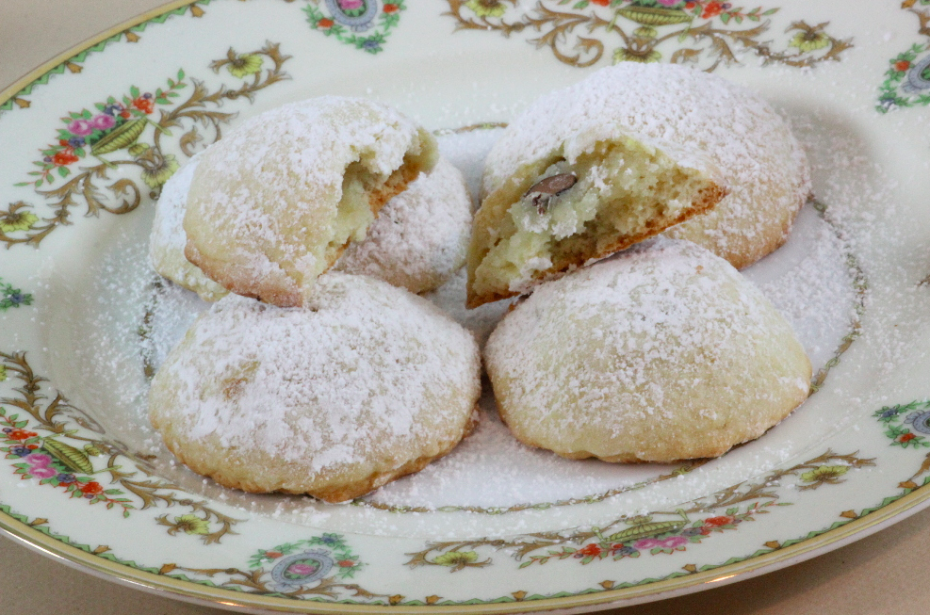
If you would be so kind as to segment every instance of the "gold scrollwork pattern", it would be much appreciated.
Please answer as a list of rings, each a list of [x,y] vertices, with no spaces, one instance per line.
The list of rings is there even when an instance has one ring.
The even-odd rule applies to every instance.
[[[785,29],[788,39],[780,49],[761,37],[771,28],[770,16],[778,12],[779,8],[746,10],[716,1],[636,0],[538,0],[533,9],[523,11],[516,0],[448,0],[448,14],[456,20],[456,30],[495,31],[506,37],[523,32],[537,32],[538,36],[529,40],[538,49],[547,47],[560,62],[581,68],[595,65],[607,55],[613,61],[692,63],[709,72],[721,65],[739,64],[739,53],[751,53],[763,59],[764,64],[776,63],[796,67],[808,67],[826,61],[838,60],[843,52],[852,46],[851,40],[838,39],[826,32],[827,22],[812,25],[803,20],[792,21]]]

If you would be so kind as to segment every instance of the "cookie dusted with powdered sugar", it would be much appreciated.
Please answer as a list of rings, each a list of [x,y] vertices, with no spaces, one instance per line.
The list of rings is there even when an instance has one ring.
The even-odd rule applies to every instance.
[[[577,84],[541,97],[508,127],[486,160],[483,188],[485,194],[494,192],[528,160],[538,159],[554,149],[567,138],[591,124],[617,124],[634,133],[701,150],[715,162],[730,193],[716,207],[667,231],[670,236],[690,240],[707,248],[739,268],[747,266],[779,247],[785,240],[798,211],[810,194],[809,167],[804,153],[787,124],[760,96],[723,78],[686,67],[665,63],[643,64],[625,62],[598,71]]]
[[[593,457],[615,462],[661,462],[719,456],[737,444],[757,438],[801,404],[809,394],[811,364],[788,323],[763,296],[727,262],[691,242],[660,238],[541,286],[502,320],[485,346],[485,361],[502,418],[520,441],[574,459]]]
[[[369,275],[416,293],[431,291],[445,283],[464,264],[471,231],[473,211],[472,201],[462,173],[448,161],[441,159],[431,172],[422,174],[402,193],[394,197],[382,208],[363,241],[351,244],[337,262],[333,269],[348,273]]]
[[[304,307],[282,309],[231,294],[198,319],[155,376],[149,396],[149,417],[170,450],[191,469],[224,485],[252,492],[306,493],[331,502],[350,500],[404,475],[418,471],[435,458],[445,455],[471,430],[476,419],[475,407],[480,393],[480,361],[476,343],[468,333],[425,300],[377,279],[333,272],[318,278],[316,291]]]
[[[199,158],[199,153],[179,170],[166,182],[156,203],[156,211],[149,243],[149,259],[155,271],[178,285],[195,292],[206,301],[215,301],[227,294],[226,289],[205,276],[202,271],[187,260],[184,254],[187,238],[183,228],[183,221],[188,193]]]
[[[434,166],[438,156],[436,142],[428,132],[387,105],[361,99],[327,96],[282,106],[251,118],[204,153],[192,179],[183,226],[188,238],[184,255],[206,275],[230,291],[284,307],[303,305],[313,290],[314,280],[331,266],[351,241],[360,241],[384,204],[420,175]]]

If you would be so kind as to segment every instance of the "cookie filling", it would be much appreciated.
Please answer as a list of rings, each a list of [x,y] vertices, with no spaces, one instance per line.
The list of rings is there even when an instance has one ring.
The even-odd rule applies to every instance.
[[[536,280],[579,266],[589,259],[602,257],[638,242],[715,205],[727,192],[704,171],[681,164],[661,150],[630,137],[624,137],[614,140],[596,142],[593,147],[569,161],[562,151],[522,167],[498,189],[490,194],[482,205],[485,221],[500,218],[483,236],[484,244],[476,255],[473,248],[470,306],[521,293]]]

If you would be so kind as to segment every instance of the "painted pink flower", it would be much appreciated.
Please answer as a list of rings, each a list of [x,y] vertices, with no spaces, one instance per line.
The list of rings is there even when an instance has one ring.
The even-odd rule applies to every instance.
[[[90,121],[81,119],[73,122],[68,126],[68,130],[73,134],[79,136],[85,136],[91,134],[94,130],[94,126]]]
[[[32,453],[25,457],[25,460],[29,463],[34,467],[47,467],[51,463],[52,459],[50,456],[40,453]]]
[[[663,5],[664,6],[672,6],[677,4],[681,1],[679,0],[657,0],[659,4]]]
[[[101,130],[106,130],[113,127],[115,124],[115,120],[113,116],[105,114],[95,116],[91,121],[91,125],[96,129]]]
[[[288,572],[298,575],[309,575],[314,573],[318,568],[304,564],[295,564],[289,567]]]
[[[51,478],[58,475],[58,471],[52,468],[46,467],[33,467],[31,470],[31,474],[36,477],[43,479]]]
[[[339,4],[342,9],[347,11],[356,10],[362,8],[364,4],[363,0],[339,0]]]
[[[54,477],[58,474],[58,470],[48,467],[52,460],[48,455],[37,453],[32,453],[23,458],[32,466],[30,472],[34,476],[43,479]]]
[[[642,550],[657,548],[663,548],[674,549],[688,543],[688,539],[681,536],[672,536],[662,540],[652,538],[642,539],[633,544],[634,548]]]

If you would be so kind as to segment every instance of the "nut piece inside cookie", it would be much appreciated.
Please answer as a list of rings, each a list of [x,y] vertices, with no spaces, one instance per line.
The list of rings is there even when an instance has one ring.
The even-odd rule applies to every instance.
[[[530,188],[524,196],[523,199],[529,199],[536,208],[540,215],[544,214],[548,209],[554,197],[571,188],[577,181],[577,177],[572,173],[565,173],[551,176],[540,181]]]

